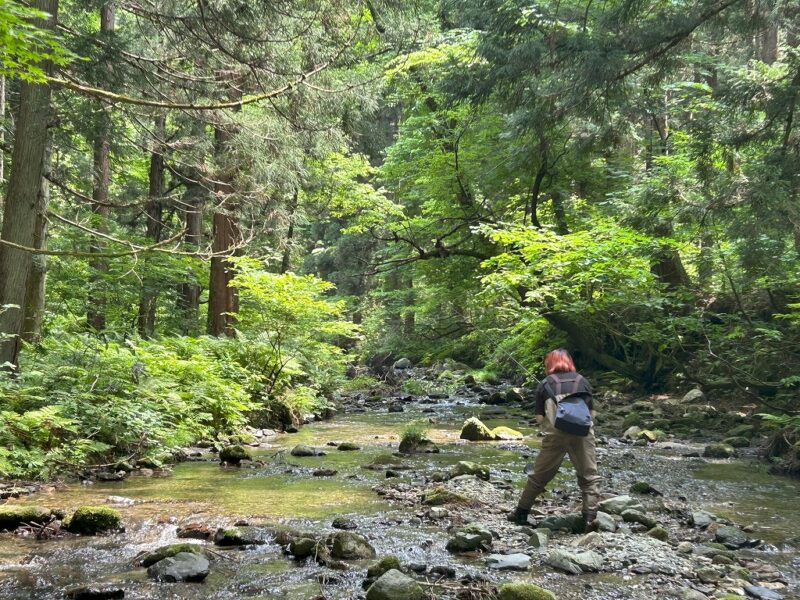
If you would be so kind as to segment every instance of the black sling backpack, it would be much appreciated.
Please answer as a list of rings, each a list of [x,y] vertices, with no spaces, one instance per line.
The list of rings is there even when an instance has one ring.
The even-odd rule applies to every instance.
[[[545,378],[543,382],[544,389],[548,395],[556,404],[555,419],[553,425],[558,430],[574,435],[583,437],[589,434],[593,424],[589,408],[582,396],[576,394],[576,390],[580,388],[577,384],[581,376],[576,373],[575,378],[567,381],[574,384],[573,391],[567,394],[562,393],[562,381],[556,378],[558,394],[554,392],[550,382],[550,377]]]

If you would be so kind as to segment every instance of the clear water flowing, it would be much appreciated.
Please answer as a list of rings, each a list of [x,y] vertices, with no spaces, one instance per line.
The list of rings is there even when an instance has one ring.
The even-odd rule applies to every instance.
[[[331,421],[310,424],[295,434],[280,434],[273,447],[259,449],[255,455],[266,463],[255,468],[223,468],[211,462],[188,462],[177,465],[164,477],[131,477],[125,481],[75,485],[16,501],[69,510],[81,505],[102,505],[110,495],[134,499],[137,504],[120,507],[126,532],[102,537],[67,537],[44,541],[0,534],[0,598],[10,600],[63,598],[65,588],[87,584],[113,584],[126,588],[126,598],[246,599],[308,599],[324,593],[326,598],[352,598],[362,591],[363,568],[338,573],[309,562],[297,562],[284,555],[278,546],[269,545],[243,550],[213,548],[211,576],[202,584],[157,584],[148,579],[144,569],[133,566],[137,554],[176,541],[177,524],[196,522],[217,526],[230,525],[242,517],[252,523],[283,523],[318,532],[328,531],[335,516],[352,516],[381,554],[394,554],[404,561],[456,565],[460,573],[478,569],[474,559],[453,557],[443,550],[448,534],[439,527],[417,524],[412,510],[391,506],[371,488],[384,480],[384,473],[361,468],[377,456],[396,451],[402,424],[414,419],[432,419],[428,435],[442,450],[440,454],[420,455],[405,460],[413,469],[404,476],[414,479],[442,470],[463,459],[490,466],[494,477],[521,486],[523,465],[530,459],[528,449],[537,445],[536,435],[527,436],[524,444],[494,443],[466,443],[458,439],[461,424],[467,416],[481,416],[490,426],[509,425],[531,435],[536,431],[525,425],[522,414],[461,402],[409,405],[404,413],[387,413],[385,407],[367,412],[343,414]],[[755,525],[757,535],[777,544],[800,535],[800,482],[773,477],[746,463],[699,465],[690,481],[674,482],[675,487],[696,504]],[[288,453],[296,443],[324,447],[326,456],[299,458]],[[776,547],[775,560],[796,575],[797,555]],[[354,441],[363,449],[347,453],[325,445],[333,441]],[[333,477],[315,477],[312,472],[320,467],[338,470]],[[575,580],[575,598],[581,597],[581,583]],[[646,465],[639,478],[649,478]]]

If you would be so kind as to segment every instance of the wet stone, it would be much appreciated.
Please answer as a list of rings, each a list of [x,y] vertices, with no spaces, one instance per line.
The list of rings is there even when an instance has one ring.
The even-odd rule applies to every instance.
[[[376,554],[375,550],[366,538],[358,534],[348,531],[340,531],[329,536],[328,540],[328,544],[331,548],[331,557],[338,559],[359,559],[374,558]]]
[[[114,586],[81,586],[69,589],[65,592],[65,596],[70,600],[111,600],[124,598],[125,594],[124,589]]]
[[[192,553],[181,552],[172,557],[166,558],[156,563],[148,568],[148,575],[157,581],[164,582],[201,582],[209,575],[209,562],[205,557]]]
[[[783,600],[783,596],[775,591],[761,586],[751,585],[746,585],[744,589],[747,595],[758,600]]]
[[[747,534],[737,527],[729,526],[725,526],[715,531],[715,541],[721,544],[732,550],[753,545]]]
[[[391,569],[382,575],[368,590],[366,596],[367,600],[424,600],[425,594],[421,586],[415,580],[396,569]]]
[[[611,514],[616,514],[620,515],[627,510],[634,510],[644,513],[645,509],[639,500],[628,495],[621,495],[600,502],[599,506],[602,511]]]
[[[700,510],[702,511],[695,511],[691,513],[690,523],[695,527],[701,528],[705,528],[712,524],[716,520],[716,516],[708,512]]]
[[[597,572],[603,567],[603,560],[602,556],[590,550],[582,552],[569,552],[561,550],[554,550],[549,553],[545,562],[552,567],[570,574],[580,574],[586,572]]]
[[[176,533],[177,537],[181,538],[208,540],[213,536],[213,532],[208,525],[199,523],[192,523],[179,527]]]
[[[456,577],[456,572],[455,568],[448,565],[435,565],[430,569],[430,573],[433,575],[446,578],[453,579]]]
[[[294,447],[291,451],[291,455],[297,457],[301,457],[324,456],[325,452],[309,446],[300,444]]]
[[[505,570],[524,571],[530,569],[530,557],[524,553],[504,554],[491,554],[486,559],[486,563],[489,568],[495,570]]]
[[[333,520],[332,525],[333,528],[343,530],[354,530],[358,528],[356,521],[352,519],[344,517],[338,517]]]

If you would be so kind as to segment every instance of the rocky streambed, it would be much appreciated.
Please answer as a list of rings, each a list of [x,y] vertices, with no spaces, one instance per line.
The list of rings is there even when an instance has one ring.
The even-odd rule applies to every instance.
[[[529,526],[516,526],[505,519],[522,486],[524,466],[535,457],[539,444],[525,390],[469,384],[417,395],[352,393],[342,397],[342,411],[332,420],[308,424],[297,432],[260,437],[239,466],[224,466],[209,452],[166,470],[147,470],[121,480],[69,485],[9,498],[0,510],[32,505],[68,519],[80,505],[111,507],[121,519],[95,535],[68,533],[37,539],[35,526],[0,534],[0,598],[216,598],[220,599],[471,598],[525,599],[554,597],[566,599],[644,598],[796,598],[800,589],[800,482],[770,475],[738,443],[743,458],[706,458],[709,437],[731,440],[727,429],[748,425],[747,418],[731,416],[724,432],[703,431],[705,421],[682,416],[710,411],[697,399],[643,398],[632,412],[623,399],[608,394],[600,409],[612,417],[602,420],[597,434],[605,501],[597,532],[584,533],[576,515],[580,499],[568,461],[532,514]],[[471,442],[460,439],[462,423],[474,416],[496,431],[518,430],[524,437],[504,434],[499,441]],[[426,443],[406,445],[407,454],[398,453],[401,430],[410,422],[426,423]],[[676,438],[663,430],[670,421],[698,425]]]

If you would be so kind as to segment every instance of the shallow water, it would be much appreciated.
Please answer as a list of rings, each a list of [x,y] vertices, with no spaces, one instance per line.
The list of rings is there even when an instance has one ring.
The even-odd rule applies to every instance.
[[[217,463],[191,462],[176,465],[168,477],[133,477],[121,482],[98,482],[90,486],[70,485],[62,490],[29,498],[21,502],[69,510],[83,504],[103,504],[109,495],[136,499],[136,505],[118,507],[128,530],[123,534],[93,538],[65,538],[42,542],[11,535],[0,536],[0,599],[60,599],[68,586],[101,582],[119,583],[128,590],[126,598],[246,599],[308,599],[325,592],[327,598],[352,598],[359,593],[364,571],[334,572],[311,563],[298,563],[284,556],[275,545],[247,550],[213,550],[212,573],[204,584],[153,584],[133,562],[138,553],[175,541],[176,523],[201,522],[214,526],[227,525],[242,517],[255,522],[284,522],[304,528],[329,531],[333,516],[347,515],[358,519],[359,529],[370,537],[380,554],[396,554],[402,561],[457,565],[461,574],[474,570],[474,560],[452,557],[443,550],[447,535],[441,528],[410,524],[410,511],[392,507],[371,489],[385,479],[383,473],[361,468],[376,457],[396,450],[402,425],[411,420],[430,420],[428,436],[441,447],[441,452],[401,459],[413,468],[402,476],[416,479],[466,459],[492,467],[494,480],[502,479],[519,486],[523,483],[522,470],[538,440],[531,429],[514,416],[498,415],[496,408],[442,402],[434,405],[408,405],[404,413],[369,412],[344,414],[331,421],[309,424],[296,434],[280,434],[269,448],[260,449],[253,454],[265,464],[247,468],[222,468]],[[753,523],[755,534],[775,544],[800,534],[800,482],[772,476],[750,464],[734,462],[698,465],[684,491],[693,503],[743,524]],[[527,433],[524,442],[467,443],[457,439],[462,421],[470,416],[481,416],[489,426],[508,425]],[[295,444],[308,444],[325,450],[326,456],[299,458],[288,453]],[[600,589],[621,585],[617,575],[600,575],[590,579]],[[331,441],[351,441],[363,446],[359,452],[344,452],[325,445]],[[793,570],[794,550],[773,553],[776,563]],[[313,469],[330,467],[339,471],[334,477],[314,477]],[[554,485],[572,478],[567,472]],[[651,472],[630,474],[647,479]],[[317,578],[336,578],[320,584]]]

